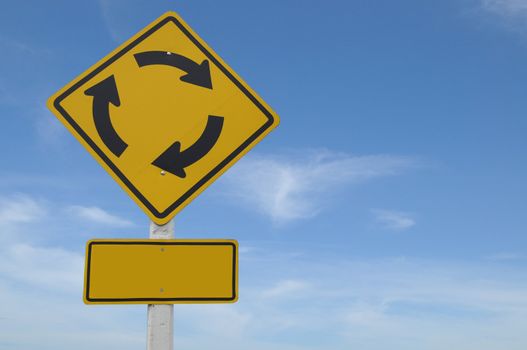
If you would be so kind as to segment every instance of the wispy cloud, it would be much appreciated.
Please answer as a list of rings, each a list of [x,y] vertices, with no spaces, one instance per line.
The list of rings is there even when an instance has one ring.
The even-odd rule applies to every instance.
[[[39,287],[45,287],[52,290],[68,290],[79,291],[82,287],[82,280],[83,260],[82,255],[59,248],[47,248],[37,247],[27,244],[16,243],[7,247],[0,256],[0,274],[3,278],[7,278]]]
[[[0,225],[4,224],[25,223],[33,222],[45,216],[46,212],[45,206],[40,202],[33,198],[22,194],[15,194],[17,195],[5,196],[0,196]]]
[[[111,37],[114,41],[119,43],[122,42],[138,30],[133,26],[134,20],[138,17],[134,14],[138,11],[144,11],[144,3],[139,0],[99,0],[99,4],[101,11],[102,18]]]
[[[114,9],[112,6],[112,1],[106,0],[99,0],[99,4],[101,11],[102,17],[108,31],[112,39],[117,42],[123,41],[125,38],[121,32],[121,31],[117,29],[115,22],[115,18],[119,16],[114,16]]]
[[[229,194],[234,196],[268,216],[276,223],[280,223],[313,217],[323,209],[324,203],[332,195],[348,186],[381,177],[400,174],[418,164],[416,158],[387,155],[356,156],[326,151],[305,152],[300,156],[253,155],[245,158],[227,175],[225,181],[230,185]]]
[[[415,226],[416,222],[412,214],[404,212],[389,210],[377,209],[371,210],[375,216],[376,222],[380,224],[384,228],[391,230],[400,231],[408,229]]]
[[[71,213],[79,218],[89,222],[100,224],[108,225],[118,227],[126,227],[133,226],[132,222],[109,213],[101,208],[93,206],[84,206],[74,205],[68,207],[67,210]]]
[[[527,15],[527,0],[482,0],[482,5],[485,10],[504,16],[523,16]]]
[[[232,307],[214,309],[214,318],[221,320],[222,316],[239,326],[239,332],[229,332],[229,344],[236,349],[264,349],[269,347],[283,349],[325,349],[330,342],[333,349],[365,348],[379,350],[388,348],[396,350],[443,349],[446,344],[455,349],[472,349],[495,350],[505,343],[507,349],[522,350],[527,338],[521,330],[527,325],[527,285],[521,278],[523,271],[497,267],[491,263],[450,263],[441,261],[406,259],[351,260],[345,259],[329,259],[323,263],[304,258],[277,259],[273,254],[267,264],[258,263],[245,268],[258,272],[258,265],[263,269],[274,269],[272,274],[256,273],[246,277],[240,288],[240,302]],[[176,326],[185,328],[179,341],[186,344],[188,349],[197,349],[209,342],[220,342],[223,324],[203,322],[211,317],[204,306],[191,306],[180,311],[181,322]],[[190,342],[197,326],[208,341],[198,345]],[[293,343],[280,341],[293,334],[297,340]],[[485,334],[485,341],[481,340],[481,334]]]
[[[46,55],[50,56],[52,52],[48,49],[43,48],[9,37],[4,35],[0,35],[0,47],[3,47],[4,50],[15,50],[22,54],[32,55],[33,56],[37,55],[39,56]]]
[[[341,257],[320,262],[302,255],[294,257],[282,251],[259,249],[252,252],[259,258],[245,263],[244,270],[252,272],[240,280],[240,301],[233,305],[185,305],[178,307],[175,317],[176,341],[182,348],[193,350],[213,347],[222,350],[254,349],[309,350],[331,349],[342,350],[353,348],[408,350],[432,349],[439,350],[445,348],[491,350],[499,349],[522,350],[527,339],[523,330],[527,325],[527,286],[522,271],[499,267],[503,264],[459,263],[406,259],[351,260]],[[0,344],[23,350],[35,348],[41,342],[41,349],[87,349],[111,345],[112,349],[144,349],[145,308],[140,306],[124,307],[87,307],[82,304],[81,291],[83,256],[81,251],[19,243],[7,245],[0,240],[0,319],[4,332]]]
[[[481,6],[484,11],[501,19],[501,23],[510,30],[522,33],[527,32],[527,0],[481,0]]]
[[[307,282],[300,280],[293,280],[284,280],[279,282],[273,287],[262,291],[262,297],[267,298],[285,297],[292,296],[296,295],[305,291],[309,286]]]
[[[63,138],[66,134],[66,129],[61,125],[59,121],[55,118],[46,110],[39,110],[35,114],[40,116],[35,119],[34,124],[35,129],[38,139],[42,145],[47,146],[56,146],[60,145]]]
[[[54,211],[47,209],[51,205],[27,195],[0,196],[0,324],[3,330],[0,340],[0,348],[13,348],[24,350],[37,348],[45,350],[68,349],[91,349],[104,344],[114,349],[125,349],[140,348],[144,339],[142,327],[136,327],[128,320],[136,315],[134,310],[104,312],[94,312],[85,307],[82,301],[82,290],[84,255],[82,246],[77,250],[54,246],[38,245],[30,241],[31,237],[27,230],[30,226],[33,231],[36,227],[28,224],[38,224],[38,235],[44,237],[50,235],[48,225],[39,225]],[[145,312],[139,312],[142,317]]]
[[[493,254],[487,256],[488,261],[489,260],[494,261],[514,261],[523,260],[526,258],[525,254],[516,253],[512,252],[501,252]]]

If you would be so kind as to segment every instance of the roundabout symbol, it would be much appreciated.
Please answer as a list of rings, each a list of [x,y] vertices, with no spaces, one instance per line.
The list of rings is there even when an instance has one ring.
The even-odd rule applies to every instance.
[[[176,13],[168,12],[128,40],[49,98],[48,107],[74,136],[157,225],[164,225],[278,125],[279,117]]]
[[[176,141],[150,164],[181,178],[186,178],[185,168],[195,163],[205,156],[214,146],[220,136],[223,127],[224,117],[209,115],[206,126],[202,134],[196,142],[181,152],[181,143]],[[112,124],[109,111],[109,105],[111,104],[117,107],[121,106],[117,85],[113,74],[107,78],[87,89],[84,94],[93,97],[93,118],[96,129],[103,143],[116,157],[120,157],[129,145],[117,133]],[[135,54],[135,59],[139,67],[154,65],[165,65],[175,67],[188,73],[179,79],[184,82],[212,90],[212,83],[208,59],[199,64],[184,56],[167,51],[148,51]]]

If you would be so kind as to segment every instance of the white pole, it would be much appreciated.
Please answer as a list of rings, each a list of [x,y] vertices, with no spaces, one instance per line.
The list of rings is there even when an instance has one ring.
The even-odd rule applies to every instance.
[[[147,328],[147,350],[173,350],[173,305],[159,305],[149,304],[147,311],[148,315]],[[150,224],[149,239],[174,239],[174,220],[170,220],[166,225],[159,226],[152,222]]]

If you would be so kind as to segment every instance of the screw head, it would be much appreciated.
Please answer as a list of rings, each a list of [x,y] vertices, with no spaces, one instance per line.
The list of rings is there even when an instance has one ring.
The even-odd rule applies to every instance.
[[[160,173],[163,177],[166,173],[163,169]]]

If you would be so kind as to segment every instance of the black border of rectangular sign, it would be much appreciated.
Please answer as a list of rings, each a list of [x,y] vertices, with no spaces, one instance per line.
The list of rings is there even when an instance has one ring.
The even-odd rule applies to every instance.
[[[237,257],[237,248],[235,244],[231,242],[215,242],[183,241],[169,241],[165,242],[159,241],[118,241],[102,240],[100,241],[92,241],[88,243],[87,252],[86,251],[87,257],[85,297],[88,302],[98,303],[139,302],[143,302],[147,303],[152,302],[216,302],[222,301],[226,302],[235,301],[237,296],[236,292],[237,280],[237,263],[236,265]],[[227,298],[223,297],[191,298],[193,297],[181,298],[90,298],[89,293],[90,289],[91,255],[93,245],[184,245],[219,246],[217,245],[230,246],[233,248],[233,259],[232,264],[233,268],[232,273],[232,296]]]
[[[251,92],[246,89],[243,84],[230,73],[228,69],[211,54],[185,27],[176,17],[168,16],[161,20],[151,28],[81,79],[56,98],[53,102],[54,107],[80,136],[136,197],[156,218],[163,219],[167,217],[199,189],[220,171],[224,168],[237,156],[262,134],[274,124],[274,118],[271,112],[265,108]],[[203,52],[205,56],[217,66],[258,108],[268,119],[261,127],[228,156],[165,210],[161,213],[154,207],[96,144],[82,129],[66,111],[61,105],[62,101],[81,86],[155,32],[169,22],[173,23]]]

